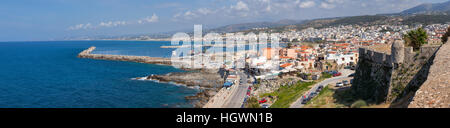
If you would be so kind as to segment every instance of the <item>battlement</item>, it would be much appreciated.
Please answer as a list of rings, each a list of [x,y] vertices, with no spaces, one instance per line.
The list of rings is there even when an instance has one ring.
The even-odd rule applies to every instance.
[[[376,64],[380,64],[388,67],[392,67],[394,64],[407,63],[411,62],[416,61],[418,57],[421,58],[428,58],[433,55],[440,46],[441,45],[426,45],[421,47],[419,52],[414,52],[412,47],[408,47],[398,46],[392,48],[391,53],[387,53],[386,51],[381,51],[367,47],[363,47],[359,48],[360,61],[361,60],[367,60],[372,62]]]
[[[391,66],[392,60],[391,54],[389,53],[378,52],[378,51],[368,48],[359,48],[360,61],[361,60],[367,60],[372,62],[375,63],[387,66]]]

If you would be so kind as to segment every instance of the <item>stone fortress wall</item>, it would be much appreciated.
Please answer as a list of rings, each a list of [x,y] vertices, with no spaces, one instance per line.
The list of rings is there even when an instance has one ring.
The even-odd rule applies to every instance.
[[[412,62],[417,61],[413,58],[418,56],[416,55],[418,54],[422,55],[420,56],[430,57],[433,55],[440,46],[441,45],[424,45],[426,46],[422,46],[419,52],[414,52],[412,47],[408,47],[400,46],[397,48],[395,47],[391,47],[391,53],[383,52],[378,51],[369,47],[363,47],[359,48],[359,51],[360,59],[363,59],[371,61],[373,63],[375,63],[383,65],[387,67],[391,67],[395,66],[392,64],[398,64]],[[401,41],[397,43],[404,43]]]
[[[406,97],[409,102],[407,107],[412,108],[450,108],[450,66],[449,62],[450,58],[450,40],[448,42],[441,46],[434,56],[432,63],[428,71],[428,75],[426,80],[415,92],[411,92],[410,97]]]
[[[359,49],[360,56],[355,75],[354,84],[351,89],[356,96],[369,102],[376,103],[394,103],[401,102],[400,106],[404,107],[409,102],[402,97],[406,97],[417,90],[425,81],[428,75],[428,70],[436,52],[439,49],[440,45],[430,45],[422,46],[419,51],[415,52],[412,47],[405,47],[403,41],[397,40],[392,45],[388,51],[386,47],[382,50],[370,47],[363,47]]]

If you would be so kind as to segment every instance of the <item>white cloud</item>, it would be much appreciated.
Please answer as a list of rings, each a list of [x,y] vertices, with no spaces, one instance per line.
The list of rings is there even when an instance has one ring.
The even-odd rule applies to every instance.
[[[140,20],[138,20],[138,22],[139,24],[150,23],[158,22],[159,21],[159,17],[155,14],[154,13],[151,17],[147,17]]]
[[[198,12],[203,15],[206,15],[216,13],[210,9],[206,8],[200,8],[196,10],[198,11],[196,12]]]
[[[73,26],[69,27],[69,30],[75,30],[86,29],[90,29],[94,27],[90,24],[92,23],[88,23],[86,24],[80,24]]]
[[[112,22],[114,21],[110,21],[108,22],[102,22],[97,26],[102,27],[114,27],[122,25],[126,25],[128,23],[124,21],[116,21]]]
[[[322,2],[320,6],[321,8],[328,9],[332,9],[336,7],[335,5],[330,3]]]
[[[239,1],[236,5],[232,5],[231,8],[232,9],[234,9],[240,11],[249,11],[249,8],[247,4],[242,1]]]
[[[315,2],[313,1],[308,1],[304,2],[301,2],[299,6],[301,8],[309,8],[315,6]]]
[[[69,30],[73,30],[90,29],[100,28],[109,27],[115,27],[129,25],[135,24],[154,23],[159,21],[159,17],[155,14],[154,14],[150,17],[148,17],[133,21],[109,21],[101,22],[96,25],[92,25],[91,23],[84,24],[80,24],[73,26],[71,26],[67,29]]]

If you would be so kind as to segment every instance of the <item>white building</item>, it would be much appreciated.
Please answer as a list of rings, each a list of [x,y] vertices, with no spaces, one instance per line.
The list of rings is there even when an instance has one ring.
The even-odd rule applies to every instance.
[[[335,61],[338,65],[346,65],[348,66],[352,64],[356,64],[357,60],[357,55],[354,53],[343,54],[337,53],[330,53],[326,55],[326,60],[331,60]]]

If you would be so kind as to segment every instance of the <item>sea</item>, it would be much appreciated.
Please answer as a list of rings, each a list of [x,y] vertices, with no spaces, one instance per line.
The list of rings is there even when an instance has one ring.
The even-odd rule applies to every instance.
[[[146,81],[134,80],[131,78],[147,76],[153,74],[164,74],[172,72],[184,72],[181,70],[168,66],[127,62],[85,59],[77,58],[78,53],[92,46],[98,47],[93,53],[96,54],[127,55],[159,57],[169,57],[174,49],[160,48],[162,46],[168,46],[171,42],[159,41],[49,41],[45,42],[0,42],[0,108],[189,108],[194,106],[184,98],[187,96],[192,96],[199,92],[198,89],[167,83],[159,83],[152,81]]]

